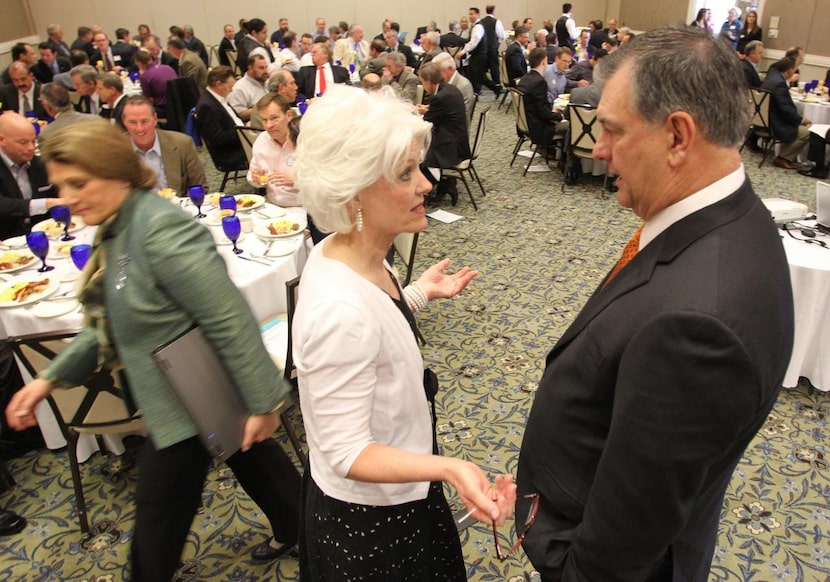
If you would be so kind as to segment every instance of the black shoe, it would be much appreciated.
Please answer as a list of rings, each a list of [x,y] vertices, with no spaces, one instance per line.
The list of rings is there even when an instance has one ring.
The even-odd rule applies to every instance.
[[[814,169],[810,170],[798,170],[798,173],[805,176],[820,179],[827,179],[829,174],[819,172]]]
[[[605,188],[608,192],[614,193],[618,192],[618,187],[616,184],[616,177],[607,180]]]
[[[284,544],[278,548],[274,548],[271,544],[271,541],[275,538],[271,537],[268,540],[255,547],[251,552],[252,559],[256,561],[268,561],[275,560],[289,551],[293,546],[290,544]]]
[[[757,153],[763,153],[764,149],[757,144],[757,142],[753,141],[747,141],[747,144],[750,150],[751,151]]]
[[[15,534],[21,532],[25,527],[27,522],[24,518],[10,511],[4,510],[0,510],[0,536],[5,536]]]
[[[459,196],[457,185],[457,179],[454,177],[447,177],[446,180],[446,192],[450,194],[452,206],[456,206]]]
[[[495,95],[496,100],[497,99],[501,96],[504,91],[504,90],[500,85],[496,86],[493,90]]]

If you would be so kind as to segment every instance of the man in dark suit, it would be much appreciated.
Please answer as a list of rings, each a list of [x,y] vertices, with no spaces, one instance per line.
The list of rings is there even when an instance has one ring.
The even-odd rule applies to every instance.
[[[7,112],[0,116],[0,240],[28,233],[32,223],[48,218],[47,210],[58,203],[57,193],[49,183],[45,167],[38,157],[34,156],[36,145],[36,137],[32,123],[27,119],[14,112]]]
[[[660,28],[638,36],[626,49],[605,57],[599,71],[604,87],[597,115],[604,129],[593,154],[619,176],[618,200],[644,221],[613,268],[551,352],[530,413],[518,463],[517,529],[524,534],[523,548],[544,581],[708,581],[725,490],[744,449],[764,422],[776,399],[790,357],[793,329],[792,295],[786,258],[771,216],[750,187],[737,149],[750,118],[739,63],[732,48],[699,28]],[[695,80],[703,76],[712,80],[704,96]],[[529,509],[536,512],[535,522],[525,527]]]
[[[413,69],[417,67],[417,60],[414,55],[412,49],[408,46],[399,42],[398,33],[395,29],[390,29],[385,36],[385,44],[386,42],[388,52],[399,52],[405,56],[407,66],[413,68]]]
[[[197,152],[191,138],[184,133],[157,129],[158,118],[149,100],[142,96],[135,95],[126,98],[123,110],[123,119],[124,125],[136,151],[145,163],[156,171],[159,176],[158,188],[171,188],[180,196],[187,196],[188,188],[195,185],[207,185],[205,174]]]
[[[220,66],[211,69],[208,74],[206,91],[200,96],[196,109],[196,126],[209,151],[214,163],[230,169],[247,169],[248,161],[236,131],[235,127],[245,125],[227,103],[227,97],[230,93],[235,82],[233,70],[228,67]]]
[[[311,51],[313,66],[301,67],[297,74],[298,98],[312,98],[323,93],[329,84],[336,83],[350,84],[350,78],[349,71],[343,67],[330,65],[331,49],[329,43],[320,42],[313,45]]]
[[[80,26],[78,29],[78,37],[73,42],[70,47],[71,50],[82,50],[87,53],[90,60],[95,52],[95,48],[92,42],[93,38],[93,32],[91,28],[86,26]]]
[[[775,138],[784,142],[777,157],[773,159],[773,164],[779,167],[790,170],[809,169],[800,167],[796,159],[798,154],[809,141],[809,130],[810,120],[801,116],[796,108],[789,91],[788,82],[795,72],[795,61],[789,57],[784,58],[771,65],[761,87],[770,92],[770,124],[772,132]]]
[[[75,92],[80,96],[75,108],[78,112],[99,115],[102,108],[102,104],[97,91],[97,80],[99,75],[97,70],[92,65],[79,65],[72,68],[70,72]]]
[[[528,127],[533,143],[539,147],[548,147],[556,137],[563,137],[567,132],[568,125],[561,113],[552,109],[548,100],[548,89],[543,74],[547,67],[547,54],[545,49],[537,47],[530,52],[529,57],[530,71],[520,79],[517,85],[517,89],[522,92]]]
[[[425,93],[430,96],[429,105],[415,105],[425,120],[433,124],[431,142],[422,165],[423,172],[437,188],[437,192],[428,201],[435,202],[448,192],[451,196],[453,206],[457,202],[458,194],[454,180],[442,179],[440,170],[453,168],[461,161],[470,157],[469,137],[465,104],[461,92],[454,86],[444,82],[439,64],[429,63],[420,68],[419,77],[424,88]]]
[[[69,61],[62,57],[58,56],[57,47],[52,43],[48,41],[43,41],[38,46],[40,56],[40,60],[30,67],[31,72],[40,83],[47,83],[53,80],[54,75],[69,71],[70,67]]]
[[[18,62],[23,64],[27,67],[33,67],[37,62],[37,54],[32,46],[27,43],[17,43],[12,47],[11,52],[12,62]],[[2,83],[8,84],[12,84],[8,67],[2,71]]]
[[[0,86],[0,101],[2,101],[1,111],[15,111],[23,115],[28,112],[34,111],[38,119],[46,119],[46,113],[40,101],[40,86],[27,66],[20,62],[13,62],[9,67],[9,72],[12,84]]]
[[[63,40],[64,34],[63,27],[59,24],[49,24],[47,27],[47,40],[53,44],[54,44],[60,56],[67,59],[70,57],[71,49]]]
[[[515,87],[517,80],[523,77],[528,72],[528,67],[524,52],[529,42],[529,31],[526,27],[519,26],[514,30],[515,41],[508,46],[504,54],[505,64],[508,78],[502,80],[507,87]]]
[[[123,83],[119,75],[112,73],[102,73],[98,78],[96,82],[96,91],[102,106],[99,116],[109,120],[123,130],[124,126],[122,119],[123,109],[125,104],[126,96],[123,92]]]
[[[219,45],[219,60],[221,65],[233,68],[233,64],[230,62],[227,51],[236,51],[236,43],[234,29],[231,24],[225,24],[223,31],[224,35]]]
[[[91,114],[76,112],[70,100],[69,91],[60,84],[52,82],[43,85],[41,93],[41,100],[49,116],[55,120],[41,130],[38,136],[38,142],[41,147],[45,144],[51,135],[62,128],[79,123],[95,121],[99,118]]]
[[[182,29],[184,33],[184,40],[186,47],[197,55],[202,61],[206,68],[209,64],[209,56],[206,48],[203,42],[199,38],[195,37],[193,27],[190,25],[184,25]]]
[[[750,41],[744,48],[744,58],[741,62],[743,70],[744,76],[747,82],[747,86],[751,88],[761,88],[762,82],[759,74],[758,67],[763,56],[764,46],[761,41]]]
[[[114,58],[121,67],[133,70],[133,58],[136,51],[138,50],[136,46],[131,43],[129,30],[123,28],[119,28],[115,30],[116,41],[111,47]]]

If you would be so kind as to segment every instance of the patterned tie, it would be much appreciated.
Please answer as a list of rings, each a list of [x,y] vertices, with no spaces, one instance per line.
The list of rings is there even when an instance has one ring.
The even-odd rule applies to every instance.
[[[639,242],[643,226],[641,225],[634,233],[626,245],[619,259],[602,287],[607,286],[614,277],[635,257],[639,249]]]
[[[319,92],[321,95],[325,93],[326,89],[326,82],[325,75],[324,66],[319,66],[319,80],[318,84]]]
[[[23,111],[24,115],[29,112],[32,111],[30,100],[29,101],[28,95],[24,94],[22,95],[23,103]]]

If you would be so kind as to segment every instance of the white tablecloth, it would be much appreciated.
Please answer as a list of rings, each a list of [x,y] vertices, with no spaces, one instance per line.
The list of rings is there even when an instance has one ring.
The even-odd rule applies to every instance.
[[[275,239],[274,248],[280,245],[293,245],[293,249],[286,255],[258,262],[242,259],[233,253],[230,244],[217,245],[218,251],[225,261],[230,277],[246,298],[257,320],[263,322],[287,311],[285,282],[297,277],[301,272],[308,255],[308,243],[301,233],[292,237]],[[67,314],[51,318],[38,318],[24,307],[0,309],[0,332],[6,337],[67,330],[79,330],[82,326],[81,306]],[[41,402],[35,410],[47,447],[51,449],[61,448],[66,445],[54,415],[46,402]],[[261,239],[253,233],[245,233],[238,243],[245,257],[264,254],[269,241]],[[87,459],[98,449],[95,439],[88,435],[82,435],[78,447],[78,457],[81,462]],[[48,275],[77,272],[73,264],[67,259],[46,260],[57,268]],[[87,227],[74,233],[77,239],[74,243],[91,243],[94,237],[95,228]],[[119,437],[105,437],[109,449],[119,454],[124,451]],[[304,209],[287,209],[287,217],[302,223],[306,221]],[[240,216],[251,216],[255,225],[271,220],[266,215],[254,212],[239,212]],[[220,226],[207,226],[218,240],[225,240]],[[29,269],[17,273],[2,276],[8,280],[14,275],[30,276],[36,271]],[[75,283],[62,283],[58,294],[72,290]],[[284,360],[285,354],[273,354],[277,360]],[[195,208],[189,205],[184,210],[195,214]],[[202,211],[211,209],[207,204]],[[26,381],[26,372],[22,370]]]
[[[830,103],[825,99],[814,96],[808,97],[808,101],[803,101],[802,98],[794,95],[793,101],[800,115],[808,119],[815,124],[830,124]]]
[[[797,385],[799,376],[807,377],[815,387],[824,391],[830,391],[830,250],[817,245],[796,240],[785,234],[782,240],[788,260],[794,298],[795,330],[793,352],[784,380],[783,385],[788,387]],[[824,241],[830,246],[830,237],[819,235],[816,239]],[[804,238],[799,232],[795,231],[795,237]]]

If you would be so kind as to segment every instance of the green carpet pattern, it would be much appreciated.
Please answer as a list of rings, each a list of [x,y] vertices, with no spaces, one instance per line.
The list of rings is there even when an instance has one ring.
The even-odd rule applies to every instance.
[[[639,221],[631,212],[619,206],[613,195],[602,197],[601,183],[588,179],[563,190],[560,171],[521,173],[527,158],[519,157],[512,168],[508,166],[515,139],[514,115],[497,109],[492,97],[484,97],[478,111],[491,106],[485,143],[476,166],[487,190],[486,198],[473,186],[480,209],[475,213],[460,182],[461,202],[453,209],[446,200],[439,207],[465,216],[451,225],[432,221],[419,240],[416,273],[443,257],[451,257],[454,266],[469,265],[482,271],[479,277],[455,300],[435,302],[416,317],[428,344],[422,349],[426,363],[436,371],[443,386],[438,400],[438,433],[443,453],[475,462],[491,474],[515,471],[526,418],[532,405],[546,352],[553,346],[614,262]],[[830,401],[824,392],[810,392],[808,382],[784,390],[766,424],[750,445],[733,478],[723,508],[710,581],[830,581],[830,482],[827,417]],[[65,451],[28,453],[8,463],[19,487],[0,498],[1,504],[26,516],[30,523],[21,535],[0,538],[0,580],[113,582],[128,579],[127,560],[134,514],[133,497],[138,465],[138,443],[133,438],[124,457],[114,460],[98,454],[81,466],[94,535],[84,541],[80,534]],[[194,520],[177,581],[298,581],[296,555],[261,565],[250,560],[250,550],[269,536],[266,519],[241,489],[228,468],[217,464],[210,472],[203,496],[204,509]],[[539,581],[522,552],[502,563],[496,558],[491,527],[479,523],[460,533],[470,581]],[[742,159],[760,197],[781,197],[804,202],[814,211],[815,180],[768,165],[758,170],[759,155],[744,152]],[[221,182],[205,151],[201,153],[213,189]],[[512,545],[515,535],[510,524],[499,530],[503,546]],[[225,188],[234,194],[251,190],[242,180]],[[447,494],[455,509],[461,509],[448,486]],[[290,449],[282,431],[276,435]]]

